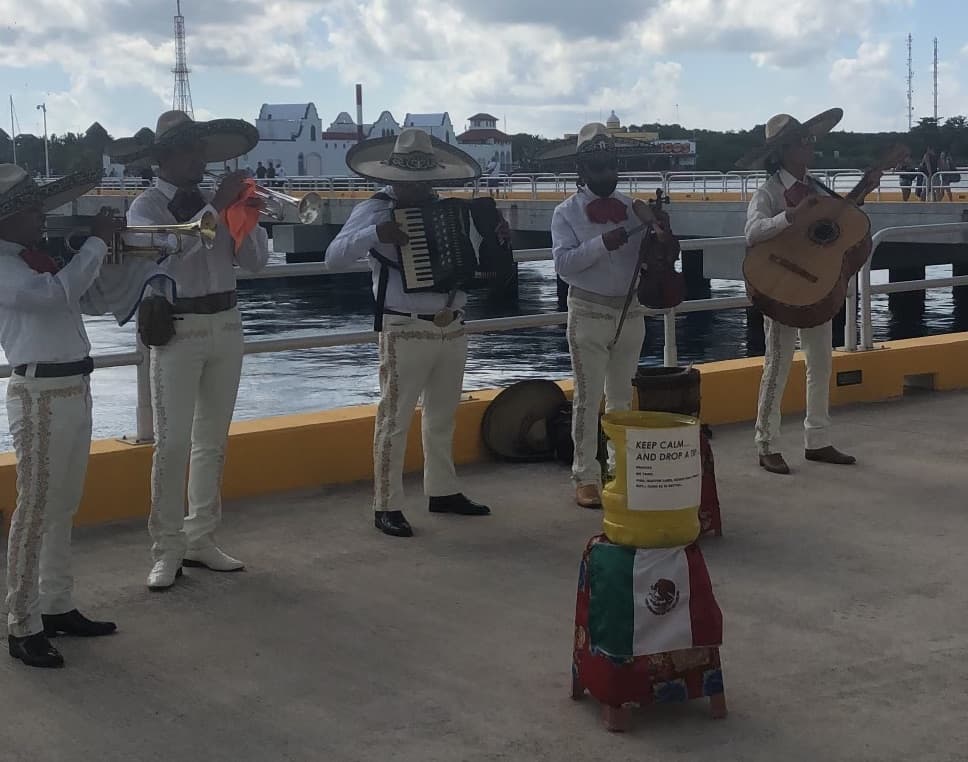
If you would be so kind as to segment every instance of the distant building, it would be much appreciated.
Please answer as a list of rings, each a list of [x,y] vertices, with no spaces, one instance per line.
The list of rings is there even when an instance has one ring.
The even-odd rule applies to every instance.
[[[441,113],[419,114],[406,113],[403,127],[413,127],[418,128],[449,144],[456,144],[456,135],[448,112]]]
[[[676,139],[661,139],[658,132],[630,131],[628,127],[624,127],[613,109],[606,123],[606,128],[615,140],[619,155],[620,172],[649,171],[668,171],[689,170],[695,168],[697,147],[695,141]],[[536,158],[546,171],[570,172],[574,170],[573,152],[578,133],[564,134],[562,141]]]
[[[613,110],[606,122],[606,128],[608,132],[614,136],[628,137],[636,140],[651,141],[659,139],[659,132],[630,131],[628,127],[622,126],[619,118]],[[577,139],[577,133],[566,133],[563,139]]]
[[[248,168],[255,171],[259,163],[281,164],[287,176],[345,176],[350,174],[345,164],[346,153],[358,140],[357,124],[348,113],[342,112],[324,129],[315,105],[311,103],[298,104],[263,104],[255,124],[261,137],[258,145],[248,154],[231,163],[243,169]],[[384,111],[375,123],[364,125],[364,138],[397,135],[401,128],[390,112]]]
[[[287,176],[347,176],[351,174],[345,163],[346,152],[360,140],[358,126],[349,112],[340,112],[328,126],[324,127],[314,103],[297,104],[263,104],[256,122],[261,141],[248,154],[230,162],[233,167],[255,171],[260,161],[264,166],[281,164]],[[398,123],[391,112],[384,110],[373,123],[364,123],[362,131],[364,140],[394,137],[405,127],[418,128],[451,145],[458,146],[477,160],[484,170],[496,158],[503,174],[511,171],[513,161],[510,137],[497,128],[497,118],[483,112],[469,118],[469,128],[458,137],[448,113],[407,113],[402,125]]]
[[[513,165],[511,137],[497,128],[497,118],[489,114],[479,113],[469,118],[469,129],[456,137],[459,148],[474,157],[485,171],[492,159],[497,159],[502,173],[510,173]]]

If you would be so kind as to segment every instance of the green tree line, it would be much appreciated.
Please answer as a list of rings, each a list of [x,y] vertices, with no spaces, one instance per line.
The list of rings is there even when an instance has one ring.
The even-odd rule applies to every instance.
[[[52,134],[48,136],[48,147],[51,175],[62,175],[70,172],[102,166],[102,157],[105,146],[113,139],[99,123],[95,123],[84,133],[75,133],[71,132],[61,135]],[[43,174],[45,170],[44,138],[24,133],[16,136],[16,153],[17,163],[29,172],[39,172]],[[0,129],[0,163],[12,163],[14,156],[14,145],[8,133]]]

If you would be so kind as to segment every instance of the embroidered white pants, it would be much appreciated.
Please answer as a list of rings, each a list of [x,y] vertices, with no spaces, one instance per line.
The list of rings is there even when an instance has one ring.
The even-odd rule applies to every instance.
[[[43,631],[41,614],[59,614],[72,610],[73,580],[71,562],[71,537],[73,517],[81,501],[91,442],[91,398],[88,378],[83,376],[60,378],[26,378],[15,375],[10,378],[7,393],[8,420],[17,458],[17,500],[8,538],[7,583],[8,633],[16,637],[25,637]]]
[[[428,321],[408,317],[387,315],[385,319],[379,345],[380,359],[379,373],[381,396],[376,416],[374,442],[374,511],[402,510],[404,497],[402,478],[407,434],[418,399],[422,397],[422,440],[424,460],[424,493],[429,496],[443,496],[460,492],[453,460],[453,441],[456,412],[460,399],[467,349],[467,339],[463,325],[458,320],[441,329]]]
[[[153,561],[167,558],[182,559],[187,548],[204,549],[215,544],[214,534],[221,519],[221,484],[227,438],[237,395],[243,356],[243,339],[240,315],[236,307],[213,315],[180,314],[175,323],[176,336],[165,346],[151,348],[151,385],[156,443],[153,460],[149,525]],[[184,501],[186,468],[188,468],[188,515],[186,519]]]
[[[759,394],[755,439],[759,454],[775,453],[774,446],[779,436],[781,424],[781,403],[796,345],[798,333],[806,362],[806,414],[804,422],[805,449],[818,449],[830,445],[829,388],[832,365],[832,323],[828,322],[814,328],[804,329],[792,328],[765,317],[765,359]]]
[[[572,435],[574,446],[572,476],[576,485],[601,484],[601,466],[596,457],[598,449],[598,426],[602,400],[604,395],[606,412],[631,409],[633,382],[645,337],[644,310],[633,297],[620,337],[613,348],[607,349],[618,327],[622,309],[591,302],[569,295],[567,332],[574,377]]]

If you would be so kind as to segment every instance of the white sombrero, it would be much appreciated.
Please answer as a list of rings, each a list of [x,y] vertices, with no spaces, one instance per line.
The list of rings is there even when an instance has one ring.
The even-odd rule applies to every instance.
[[[349,169],[365,178],[388,183],[418,183],[429,182],[438,183],[473,180],[481,176],[482,170],[478,162],[468,154],[416,128],[406,128],[397,136],[364,141],[353,146],[348,152],[345,160]]]
[[[205,122],[195,121],[184,112],[174,110],[163,113],[158,119],[155,132],[143,127],[134,137],[115,140],[106,150],[112,159],[128,164],[156,156],[161,151],[179,144],[201,140],[205,146],[207,163],[224,162],[247,153],[259,143],[259,131],[250,123],[237,119],[218,119]]]
[[[788,114],[777,114],[769,119],[765,127],[765,142],[746,154],[735,164],[738,168],[755,169],[760,167],[765,159],[778,149],[789,145],[792,141],[808,135],[819,137],[830,132],[843,119],[843,110],[839,108],[832,108],[817,115],[802,123]]]
[[[583,126],[579,132],[577,139],[576,153],[581,159],[591,154],[615,151],[615,141],[603,123],[590,123]]]
[[[0,164],[0,219],[6,218],[38,204],[42,206],[45,212],[53,210],[70,202],[97,186],[102,176],[102,169],[94,169],[75,173],[44,184],[39,184],[24,170],[16,164]]]

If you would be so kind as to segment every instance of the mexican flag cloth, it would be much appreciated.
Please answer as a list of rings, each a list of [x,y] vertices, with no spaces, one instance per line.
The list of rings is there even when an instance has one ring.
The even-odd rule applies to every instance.
[[[704,560],[698,545],[664,549],[643,549],[613,544],[602,534],[589,540],[580,569],[576,610],[573,679],[576,689],[586,689],[602,702],[613,706],[673,702],[720,694],[724,691],[719,652],[722,637],[722,615],[713,595]]]
[[[614,657],[638,656],[695,647],[720,645],[722,640],[722,616],[714,597],[705,563],[698,545],[656,549],[644,549],[597,542],[590,555],[587,570],[590,585],[589,632],[592,650]]]

